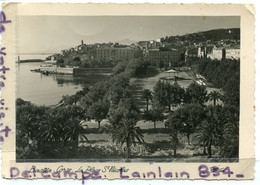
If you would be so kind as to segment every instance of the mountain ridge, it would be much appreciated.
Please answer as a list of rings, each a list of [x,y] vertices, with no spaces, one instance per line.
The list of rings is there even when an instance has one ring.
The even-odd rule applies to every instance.
[[[204,31],[196,32],[183,35],[169,36],[162,37],[161,40],[163,42],[173,42],[177,40],[183,41],[187,41],[187,40],[191,41],[202,42],[208,40],[217,41],[225,39],[229,39],[240,40],[240,28],[229,28],[225,29],[215,29]]]

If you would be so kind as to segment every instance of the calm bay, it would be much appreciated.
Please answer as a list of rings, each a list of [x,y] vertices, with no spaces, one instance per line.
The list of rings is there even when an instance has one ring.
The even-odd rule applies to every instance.
[[[82,90],[84,86],[90,86],[95,82],[103,80],[108,77],[109,74],[102,74],[104,73],[96,74],[91,74],[87,76],[82,76],[76,77],[72,75],[60,75],[56,74],[47,76],[37,72],[33,72],[30,70],[39,68],[42,63],[40,62],[32,62],[30,63],[16,63],[16,71],[17,69],[16,76],[17,81],[16,84],[16,98],[20,98],[38,105],[54,105],[58,103],[64,95],[73,95],[78,91]]]

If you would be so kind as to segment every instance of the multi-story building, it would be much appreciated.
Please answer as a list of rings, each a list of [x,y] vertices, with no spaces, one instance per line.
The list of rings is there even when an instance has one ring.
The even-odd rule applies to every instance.
[[[222,47],[217,47],[219,48],[215,47],[213,48],[212,53],[208,54],[208,57],[212,59],[222,60],[223,59],[239,59],[240,57],[240,47],[238,46],[234,46],[236,47],[226,47],[228,48]]]
[[[135,57],[140,51],[140,49],[136,48],[126,47],[122,48],[106,47],[100,47],[96,49],[96,59],[99,60],[129,60],[135,58]]]
[[[238,60],[240,57],[240,48],[238,47],[234,48],[226,48],[225,51],[225,58],[228,59],[234,59]]]
[[[224,53],[226,52],[222,51],[225,49],[223,47],[215,48],[217,47],[213,48],[212,53],[209,55],[208,55],[211,59],[215,59],[220,60],[223,58],[224,58]]]
[[[212,50],[212,46],[207,46],[200,44],[201,45],[190,47],[192,48],[186,48],[185,57],[186,61],[188,58],[195,59],[202,58],[206,58],[209,52]]]
[[[165,64],[169,64],[169,66],[172,66],[174,63],[179,61],[181,57],[180,54],[180,53],[177,49],[161,48],[159,49],[152,49],[148,50],[149,55],[149,59],[151,63],[158,65],[162,62]]]
[[[192,48],[186,49],[185,56],[185,60],[187,60],[189,58],[193,59],[197,59],[199,56],[199,52],[198,48],[194,47]]]

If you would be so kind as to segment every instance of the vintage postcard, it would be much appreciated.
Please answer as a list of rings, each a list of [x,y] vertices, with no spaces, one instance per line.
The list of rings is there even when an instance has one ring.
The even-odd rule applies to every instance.
[[[254,179],[254,147],[254,9],[253,5],[210,4],[53,4],[4,3],[1,15],[1,32],[2,36],[1,55],[1,120],[2,174],[4,178],[24,178],[28,179],[43,178],[61,179],[66,178],[79,179],[84,183],[88,179],[201,179],[209,180],[226,179]]]

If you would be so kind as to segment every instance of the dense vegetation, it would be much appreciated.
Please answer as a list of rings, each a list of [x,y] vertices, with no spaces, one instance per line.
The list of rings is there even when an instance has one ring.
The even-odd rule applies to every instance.
[[[203,75],[204,76],[205,76],[208,81],[213,83],[214,86],[220,88],[224,91],[223,101],[225,101],[225,103],[233,105],[239,107],[239,100],[240,90],[239,92],[240,84],[240,61],[234,60],[227,60],[217,61],[219,60],[212,61],[208,58],[207,61],[198,61],[199,63],[197,70],[198,73]]]
[[[113,68],[117,64],[123,61],[119,60],[110,60],[106,61],[104,60],[88,59],[78,56],[77,52],[75,50],[75,53],[73,53],[72,56],[61,55],[55,55],[55,56],[57,59],[57,65],[62,67],[67,66],[77,66],[81,68]]]
[[[214,62],[210,61],[197,63],[197,70],[215,85],[222,88],[224,92],[223,96],[218,92],[208,93],[205,86],[193,82],[185,89],[180,86],[177,81],[173,84],[162,80],[158,81],[153,90],[144,89],[141,97],[146,103],[144,113],[140,110],[133,98],[130,81],[131,77],[143,77],[156,74],[156,69],[141,59],[118,63],[114,68],[113,73],[107,80],[98,82],[93,85],[82,90],[71,96],[64,96],[57,107],[38,106],[17,98],[17,159],[48,158],[118,158],[148,157],[163,147],[174,150],[168,157],[170,158],[185,157],[178,154],[180,149],[195,148],[199,151],[196,155],[206,155],[210,158],[238,158],[239,110],[237,106],[238,102],[230,98],[230,93],[237,95],[235,89],[240,86],[236,74],[239,78],[239,61]],[[154,129],[145,132],[165,133],[170,136],[171,141],[163,141],[147,143],[144,138],[144,130],[137,126],[137,121],[152,121]],[[112,141],[103,146],[96,144],[79,147],[79,143],[86,143],[90,142],[87,136],[93,132],[98,133],[107,133],[112,136]],[[88,119],[95,119],[98,123],[98,129],[92,130],[82,124]],[[156,129],[156,124],[163,120],[165,124],[165,128]],[[226,75],[224,83],[217,79],[218,75]],[[100,124],[103,119],[108,119],[109,123],[105,125]],[[218,99],[223,99],[223,104],[216,104]],[[214,102],[214,105],[206,105],[207,101]],[[165,156],[157,156],[161,158]]]
[[[110,76],[107,80],[96,83],[89,88],[87,87],[71,96],[64,96],[57,107],[53,107],[37,106],[21,99],[17,99],[17,150],[17,158],[35,157],[39,157],[43,154],[43,158],[56,158],[58,154],[54,151],[50,150],[50,146],[54,143],[62,143],[60,147],[64,150],[63,155],[69,155],[70,149],[78,145],[79,140],[75,135],[82,136],[86,142],[88,138],[84,138],[85,131],[82,125],[82,121],[89,119],[94,119],[98,122],[100,128],[100,122],[107,117],[111,121],[110,131],[119,129],[127,123],[131,123],[131,129],[138,129],[135,125],[137,121],[137,116],[139,111],[134,102],[129,91],[129,83],[130,77],[137,76],[139,71],[142,74],[146,74],[148,70],[148,66],[144,65],[142,60],[138,62],[134,60],[134,61],[127,63],[119,63],[114,69],[114,74]],[[133,143],[129,141],[132,137],[120,142],[126,142],[129,147]],[[116,136],[113,135],[115,142],[119,142]],[[32,154],[36,152],[39,156]],[[64,147],[66,143],[69,147]],[[19,139],[23,136],[22,140]]]

